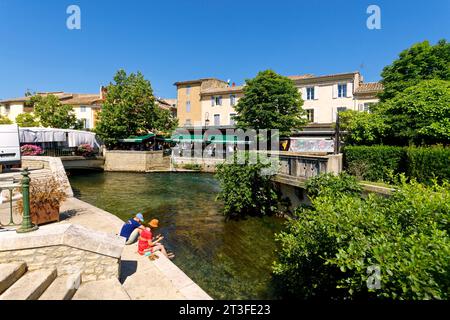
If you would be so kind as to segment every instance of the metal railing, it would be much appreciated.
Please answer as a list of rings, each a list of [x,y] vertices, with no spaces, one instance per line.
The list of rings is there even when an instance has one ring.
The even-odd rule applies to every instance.
[[[66,143],[52,142],[45,142],[41,143],[22,143],[21,146],[26,145],[32,145],[40,147],[44,152],[35,156],[65,157],[66,156],[78,156],[83,155],[78,151],[78,147],[69,147]],[[99,148],[94,148],[91,156],[99,156],[100,152]]]
[[[32,223],[30,213],[30,195],[29,188],[30,180],[28,168],[26,168],[21,171],[22,178],[20,182],[19,182],[14,178],[11,179],[13,180],[3,184],[0,183],[0,193],[7,189],[9,192],[9,221],[7,224],[3,224],[0,220],[0,229],[3,227],[7,227],[20,226],[20,228],[16,229],[16,233],[24,233],[34,231],[38,229],[38,227]],[[13,200],[14,190],[21,188],[23,207],[23,212],[21,224],[14,221],[13,206]]]

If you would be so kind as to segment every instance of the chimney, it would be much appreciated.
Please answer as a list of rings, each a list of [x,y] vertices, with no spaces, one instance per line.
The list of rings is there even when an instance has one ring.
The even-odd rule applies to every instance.
[[[102,100],[106,99],[107,89],[106,87],[102,86],[100,88],[100,99],[102,99]]]

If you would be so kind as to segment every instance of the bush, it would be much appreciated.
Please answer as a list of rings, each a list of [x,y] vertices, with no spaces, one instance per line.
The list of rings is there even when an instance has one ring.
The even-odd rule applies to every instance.
[[[408,162],[407,171],[407,176],[416,178],[418,181],[426,183],[429,182],[433,179],[437,179],[437,181],[441,182],[446,179],[450,181],[450,148],[445,148],[441,146],[434,146],[436,147],[424,148],[407,148],[407,155]]]
[[[440,182],[446,180],[450,180],[450,148],[441,146],[425,147],[408,147],[382,146],[346,146],[344,149],[344,166],[347,171],[361,180],[392,182],[394,175],[398,175],[403,173],[410,179],[415,179],[422,183],[432,183],[433,178]]]
[[[307,192],[310,197],[314,198],[325,193],[330,195],[343,194],[357,195],[361,194],[362,188],[359,184],[355,177],[354,177],[344,172],[337,176],[332,173],[322,174],[308,180],[305,186]]]
[[[364,180],[390,182],[393,174],[397,174],[405,171],[406,157],[406,150],[402,147],[377,145],[379,146],[346,146],[344,149],[344,155],[345,169],[350,173]]]
[[[25,145],[21,146],[21,152],[22,156],[35,156],[43,154],[44,152],[42,148],[38,146],[34,145]]]
[[[342,192],[332,195],[327,192],[320,192],[318,196],[312,199],[313,208],[299,208],[296,214],[296,219],[291,219],[287,224],[287,230],[277,235],[276,239],[282,244],[278,254],[279,260],[274,265],[274,273],[285,283],[289,294],[298,298],[357,299],[379,298],[402,299],[449,299],[450,263],[448,259],[450,252],[449,222],[450,214],[450,186],[447,182],[442,186],[434,185],[428,187],[413,181],[409,183],[403,181],[400,189],[389,198],[371,194],[366,198]],[[371,267],[379,268],[381,277],[380,288],[368,288]]]
[[[221,190],[217,198],[224,201],[224,215],[229,218],[236,218],[248,215],[257,216],[271,215],[276,213],[280,200],[280,196],[273,186],[270,175],[262,175],[260,171],[267,166],[262,164],[222,164],[217,166],[216,177],[220,184]]]

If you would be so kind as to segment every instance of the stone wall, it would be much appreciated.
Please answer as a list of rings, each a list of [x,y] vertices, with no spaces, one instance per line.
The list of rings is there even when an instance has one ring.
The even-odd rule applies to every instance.
[[[104,167],[105,171],[116,171],[137,172],[158,171],[156,170],[168,171],[170,167],[170,159],[163,156],[163,151],[133,151],[111,150],[107,150],[105,153],[105,163]]]
[[[23,156],[21,165],[23,168],[27,167],[30,169],[49,169],[54,177],[61,182],[65,189],[68,197],[73,197],[73,191],[67,176],[63,165],[61,159],[56,157],[34,156]]]
[[[218,164],[224,163],[225,159],[205,158],[198,158],[178,157],[173,157],[173,171],[177,171],[177,169],[185,169],[184,166],[189,165],[198,165],[200,166],[200,170],[204,172],[211,172],[211,173],[215,172],[215,169]]]
[[[55,267],[60,275],[81,273],[83,282],[106,279],[119,278],[120,272],[120,258],[124,247],[125,239],[121,237],[94,231],[78,225],[66,224],[54,224],[41,227],[36,231],[19,235],[15,232],[6,232],[0,233],[0,263],[18,262],[22,261],[27,263],[29,270],[33,270],[51,267]]]
[[[21,261],[26,262],[29,271],[46,268],[56,268],[59,275],[64,275],[75,274],[80,272],[82,277],[83,282],[107,279],[118,278],[120,270],[119,264],[119,260],[115,258],[67,246],[59,245],[61,246],[53,246],[30,249],[10,251],[4,251],[0,252],[0,263],[5,263]]]

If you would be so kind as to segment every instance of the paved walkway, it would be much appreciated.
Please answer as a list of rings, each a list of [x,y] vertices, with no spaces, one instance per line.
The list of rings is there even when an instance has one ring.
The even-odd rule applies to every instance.
[[[132,300],[167,300],[190,299],[212,299],[186,275],[171,261],[161,254],[159,254],[159,259],[152,261],[145,257],[141,256],[137,253],[137,244],[126,246],[122,253],[121,274],[120,281]],[[117,234],[124,222],[117,217],[105,211],[75,198],[69,198],[64,204],[61,209],[61,223],[69,223],[78,224],[94,230],[108,233]]]

